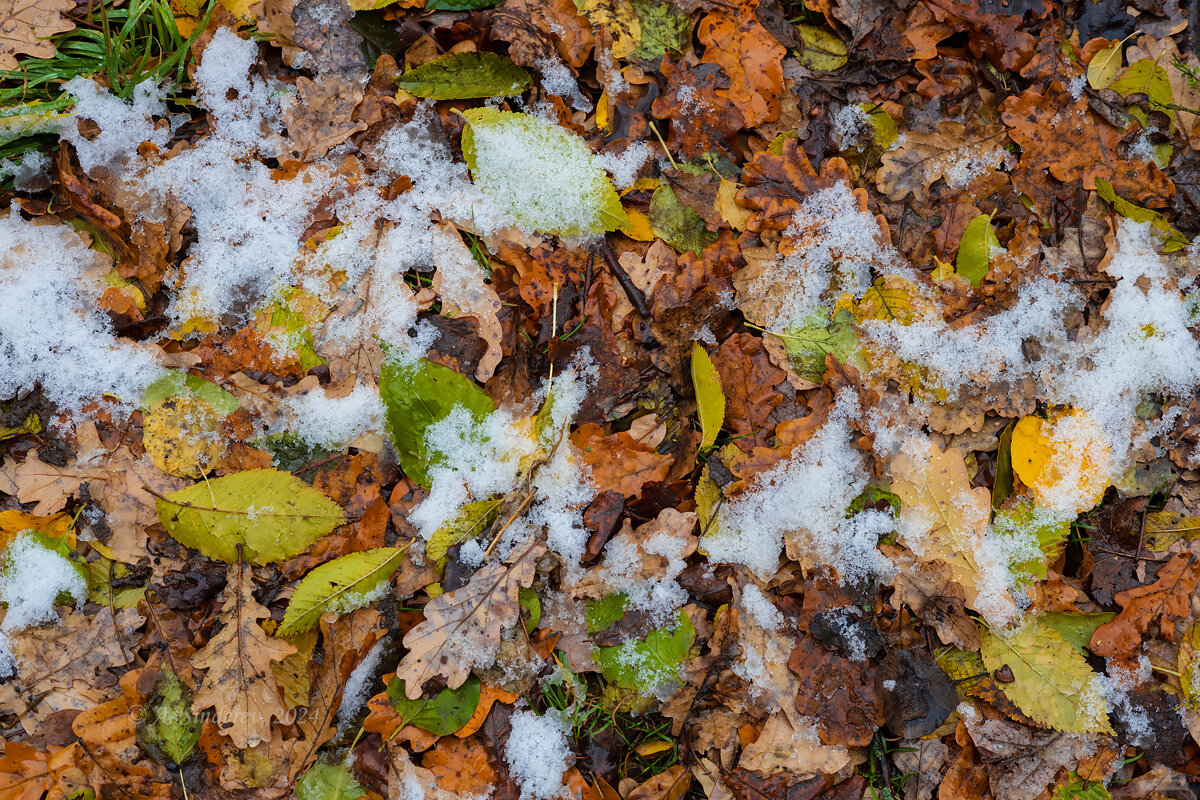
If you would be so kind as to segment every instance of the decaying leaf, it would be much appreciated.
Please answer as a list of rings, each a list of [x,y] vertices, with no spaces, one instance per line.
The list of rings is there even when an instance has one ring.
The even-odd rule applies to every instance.
[[[295,652],[295,647],[280,639],[267,635],[258,620],[269,617],[269,612],[254,599],[250,566],[239,563],[228,565],[227,586],[221,612],[224,625],[192,658],[192,667],[207,671],[196,692],[192,705],[193,714],[213,708],[225,734],[240,748],[250,747],[259,742],[271,740],[271,720],[285,717],[286,710],[278,698],[276,682],[270,664]]]

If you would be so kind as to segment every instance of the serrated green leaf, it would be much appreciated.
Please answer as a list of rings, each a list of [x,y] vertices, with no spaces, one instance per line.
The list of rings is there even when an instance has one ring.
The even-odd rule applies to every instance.
[[[161,667],[153,690],[137,726],[137,741],[159,763],[182,764],[196,750],[201,730],[200,718],[191,711],[192,693],[168,667]]]
[[[705,350],[698,342],[694,342],[691,363],[691,375],[697,402],[702,434],[701,449],[711,446],[715,441],[723,423],[725,412],[725,399],[719,375],[711,359]]]
[[[481,683],[472,674],[458,689],[444,689],[432,698],[407,699],[404,680],[393,677],[387,688],[388,698],[393,708],[402,719],[404,724],[411,724],[438,736],[448,735],[459,729],[469,721],[474,714],[481,696]]]
[[[1008,666],[1014,677],[1013,682],[1002,685],[1003,692],[1021,711],[1040,724],[1068,733],[1113,732],[1108,719],[1108,707],[1096,675],[1081,654],[1040,616],[1031,616],[1019,629],[999,636],[991,630],[983,630],[981,654],[986,668],[992,672]]]
[[[540,117],[483,107],[463,112],[469,124],[463,129],[462,150],[473,179],[484,195],[522,226],[540,233],[567,236],[591,236],[629,227],[629,220],[611,181],[584,140],[561,126]]]
[[[961,238],[955,265],[955,273],[969,282],[977,288],[988,272],[990,258],[993,250],[999,247],[999,242],[992,228],[990,215],[981,214],[972,219],[967,225]]]
[[[188,392],[192,393],[209,404],[223,417],[233,413],[241,407],[239,402],[233,394],[206,380],[180,371],[171,371],[148,386],[144,391],[141,400],[141,407],[145,409],[163,400]]]
[[[1165,217],[1157,211],[1139,206],[1118,196],[1110,182],[1100,178],[1096,178],[1097,193],[1122,216],[1140,223],[1149,223],[1164,237],[1163,252],[1174,252],[1188,247],[1191,243],[1186,237],[1167,221]]]
[[[519,96],[530,84],[529,73],[508,59],[491,52],[459,52],[446,54],[422,65],[405,71],[396,82],[400,88],[417,97],[439,100]]]
[[[504,498],[498,498],[468,503],[461,508],[455,518],[441,526],[429,539],[426,545],[426,555],[429,560],[437,562],[445,557],[449,548],[475,537],[487,529],[495,519]]]
[[[838,310],[828,325],[816,323],[800,327],[789,327],[781,336],[794,371],[801,377],[819,384],[824,376],[826,356],[831,354],[841,363],[852,362],[861,369],[866,369],[861,357],[858,336],[854,328],[855,320],[853,314],[844,308]]]
[[[289,603],[276,636],[286,637],[312,629],[316,626],[322,614],[328,611],[343,614],[371,603],[370,595],[389,579],[402,562],[405,552],[404,548],[384,547],[345,555],[320,565],[304,576]]]
[[[1055,631],[1082,655],[1086,656],[1089,651],[1091,639],[1097,628],[1118,616],[1113,612],[1045,612],[1040,615],[1041,620]]]
[[[357,800],[365,796],[366,792],[355,780],[347,768],[342,765],[335,765],[321,762],[313,765],[297,782],[296,787],[297,800]]]
[[[541,615],[541,605],[535,589],[531,587],[522,587],[518,593],[518,603],[520,611],[520,616],[527,635],[531,635],[538,625]]]
[[[1121,67],[1123,42],[1115,42],[1111,45],[1097,52],[1093,56],[1087,67],[1087,81],[1092,88],[1098,90],[1109,88],[1116,80]]]
[[[692,252],[699,254],[718,238],[718,234],[708,230],[703,219],[695,210],[682,204],[672,188],[664,182],[653,193],[649,207],[648,214],[654,234],[680,253]]]
[[[285,559],[302,553],[314,542],[340,525],[344,519],[341,508],[325,495],[289,473],[271,469],[255,469],[208,480],[155,499],[158,515],[166,531],[179,542],[211,558],[233,563],[239,559],[238,545],[242,545],[242,557],[251,563],[262,564]]]
[[[494,404],[485,391],[472,380],[449,368],[422,359],[414,364],[403,364],[392,361],[385,362],[380,375],[380,395],[384,406],[387,431],[396,449],[399,462],[406,475],[426,489],[431,485],[430,469],[443,463],[442,455],[428,448],[424,435],[429,426],[445,418],[455,407],[464,406],[479,423],[495,410]]]
[[[695,638],[695,629],[686,613],[680,610],[677,624],[673,632],[663,629],[651,631],[644,640],[608,647],[593,648],[593,658],[603,676],[612,683],[622,688],[636,690],[643,693],[649,693],[664,684],[678,679],[679,667],[686,658]]]
[[[588,633],[597,633],[608,629],[624,616],[627,599],[627,595],[621,591],[606,595],[602,598],[587,598],[585,606],[585,617],[586,629]]]
[[[635,59],[652,61],[658,63],[667,52],[681,53],[685,50],[691,39],[692,27],[690,17],[675,5],[661,0],[631,0],[631,4],[641,23],[641,36],[638,46],[630,56]]]
[[[795,55],[799,62],[808,69],[819,71],[834,71],[844,66],[848,60],[848,49],[846,44],[833,33],[825,29],[803,24],[795,25],[803,46]]]
[[[1152,59],[1146,58],[1129,65],[1109,87],[1123,97],[1135,94],[1145,94],[1151,103],[1160,107],[1169,107],[1172,103],[1172,92],[1169,78],[1165,70]]]

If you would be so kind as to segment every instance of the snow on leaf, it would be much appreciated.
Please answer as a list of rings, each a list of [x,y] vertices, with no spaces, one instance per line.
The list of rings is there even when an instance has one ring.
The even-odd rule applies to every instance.
[[[584,140],[562,127],[539,117],[478,107],[463,113],[468,122],[462,137],[463,153],[475,182],[490,201],[508,213],[517,224],[541,233],[589,237],[628,226],[628,219],[614,188]]]
[[[305,575],[296,588],[277,633],[283,638],[315,628],[322,614],[331,611],[342,614],[365,605],[373,600],[377,589],[384,585],[403,560],[405,553],[403,548],[385,547],[348,554],[320,565]]]
[[[1017,477],[1033,490],[1039,505],[1068,513],[1077,513],[1091,508],[1100,501],[1110,481],[1110,450],[1103,432],[1085,411],[1069,409],[1054,413],[1046,418],[1027,416],[1018,421],[1013,430],[1011,448],[1013,469]]]
[[[680,667],[687,655],[696,636],[695,629],[686,611],[680,610],[674,630],[662,629],[653,630],[642,640],[619,645],[595,648],[592,656],[605,678],[622,688],[633,689],[643,693],[650,693],[664,685],[678,680]]]
[[[490,666],[499,648],[502,630],[519,623],[518,591],[532,582],[538,557],[545,551],[545,545],[535,541],[514,552],[507,562],[500,561],[486,565],[477,571],[466,585],[434,598],[425,606],[425,621],[412,628],[404,637],[403,642],[408,651],[396,669],[396,676],[405,682],[407,696],[412,699],[420,698],[425,681],[441,676],[452,690],[462,685],[471,673],[472,668]]]

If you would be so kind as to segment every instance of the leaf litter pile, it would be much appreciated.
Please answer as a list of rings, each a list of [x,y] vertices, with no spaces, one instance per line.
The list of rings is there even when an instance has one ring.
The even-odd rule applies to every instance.
[[[0,797],[612,800],[1192,798],[1200,775],[1200,252],[1200,41],[1178,2],[747,0],[299,0],[209,2],[9,0],[0,15]]]

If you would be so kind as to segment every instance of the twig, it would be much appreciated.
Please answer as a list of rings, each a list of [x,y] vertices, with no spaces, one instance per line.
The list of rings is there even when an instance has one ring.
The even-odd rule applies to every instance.
[[[619,263],[614,252],[608,244],[601,245],[601,251],[612,272],[638,314],[644,318],[649,318],[651,314],[645,295],[633,282],[629,275]]]

